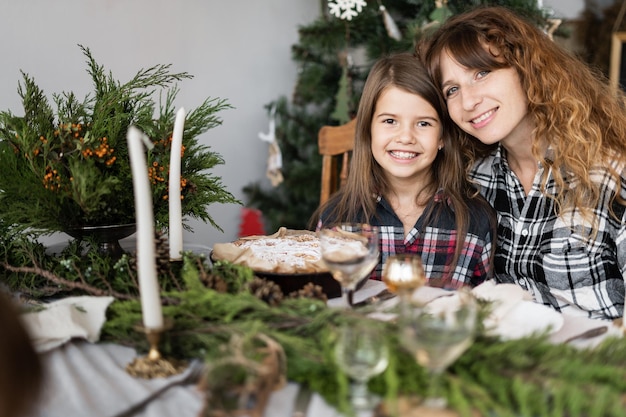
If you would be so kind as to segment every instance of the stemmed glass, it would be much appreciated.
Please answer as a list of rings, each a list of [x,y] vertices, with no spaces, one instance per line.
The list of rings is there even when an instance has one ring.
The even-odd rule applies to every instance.
[[[319,233],[322,259],[335,279],[340,283],[345,304],[351,308],[353,304],[353,294],[358,283],[369,274],[378,263],[379,255],[379,232],[378,227],[364,224],[343,223],[335,227],[321,229]]]
[[[385,339],[376,326],[350,323],[342,325],[338,331],[338,336],[334,352],[337,365],[354,381],[351,392],[351,403],[355,410],[372,409],[376,403],[368,393],[367,384],[371,378],[383,372],[388,364],[389,354]]]
[[[417,288],[426,285],[427,281],[420,256],[416,254],[395,254],[389,256],[385,262],[382,273],[382,279],[390,292],[398,294],[401,304],[401,309],[407,309],[412,295]]]
[[[476,328],[478,307],[476,301],[469,291],[459,290],[456,294],[438,298],[423,306],[411,305],[409,309],[404,310],[400,318],[400,343],[414,355],[417,362],[429,371],[429,389],[423,404],[431,408],[446,408],[447,402],[440,391],[443,372],[473,343]]]

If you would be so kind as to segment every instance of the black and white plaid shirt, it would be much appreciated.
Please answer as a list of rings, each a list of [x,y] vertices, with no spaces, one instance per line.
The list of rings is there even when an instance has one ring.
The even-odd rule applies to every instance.
[[[624,278],[626,274],[626,208],[614,203],[613,209],[622,222],[618,221],[610,214],[610,197],[618,192],[626,196],[626,180],[622,169],[622,184],[616,184],[605,172],[595,171],[593,176],[602,186],[602,196],[594,212],[598,217],[598,232],[595,238],[588,238],[589,224],[584,223],[578,210],[559,217],[555,215],[554,200],[543,195],[540,189],[540,178],[545,168],[540,164],[530,193],[526,195],[522,185],[508,165],[504,148],[500,147],[474,167],[471,177],[481,185],[481,192],[498,212],[498,237],[494,269],[497,282],[516,283],[531,293],[537,301],[569,314],[586,315],[593,318],[612,319],[623,316],[625,291]],[[554,179],[550,171],[545,192],[554,193]]]

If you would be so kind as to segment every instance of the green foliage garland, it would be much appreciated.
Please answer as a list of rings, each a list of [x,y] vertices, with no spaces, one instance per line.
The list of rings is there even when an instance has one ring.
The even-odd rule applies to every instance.
[[[349,415],[350,410],[347,398],[349,381],[334,362],[333,353],[336,330],[341,324],[365,321],[383,331],[392,355],[386,372],[370,381],[370,390],[384,397],[391,405],[399,396],[424,396],[428,382],[427,374],[399,344],[397,323],[379,321],[366,317],[367,310],[346,311],[327,307],[323,301],[309,298],[285,298],[278,306],[271,306],[249,293],[247,285],[256,277],[249,268],[223,262],[211,263],[202,255],[185,252],[183,264],[175,263],[159,274],[164,315],[172,319],[175,326],[166,333],[161,349],[163,354],[179,359],[198,358],[209,363],[225,356],[224,348],[235,334],[249,338],[259,333],[271,337],[281,345],[287,357],[287,378],[305,385],[322,395],[326,401]],[[597,348],[583,351],[567,344],[552,344],[542,335],[511,341],[502,341],[486,336],[482,330],[475,342],[444,374],[444,388],[450,406],[462,416],[537,417],[611,417],[626,416],[626,338],[609,339]],[[101,336],[102,340],[134,347],[145,353],[148,347],[144,335],[134,329],[141,320],[141,309],[132,255],[124,255],[116,263],[92,250],[86,252],[74,243],[63,249],[63,256],[50,255],[44,247],[0,223],[0,269],[3,283],[14,292],[44,299],[48,296],[86,295],[114,295],[116,299],[109,308]],[[220,278],[227,284],[223,293],[207,286],[208,278]],[[486,315],[490,306],[484,303],[480,315]]]
[[[387,342],[392,351],[390,364],[385,373],[370,382],[370,389],[391,402],[399,395],[424,395],[428,379],[427,374],[399,344],[397,323],[383,322],[368,318],[361,312],[329,308],[322,302],[305,298],[285,300],[279,307],[271,307],[246,292],[221,294],[199,285],[192,267],[183,273],[185,284],[194,290],[167,293],[166,297],[178,300],[174,305],[164,307],[164,313],[173,319],[176,328],[168,334],[167,354],[182,358],[199,357],[209,362],[224,354],[220,349],[233,334],[263,333],[273,338],[281,344],[287,355],[287,378],[303,384],[318,392],[331,404],[349,414],[351,410],[347,401],[348,379],[336,366],[332,353],[336,329],[340,324],[353,321],[367,321],[388,335]],[[505,342],[481,334],[468,351],[445,373],[445,389],[450,406],[463,416],[478,415],[551,417],[556,416],[626,416],[626,339],[610,339],[594,350],[581,350],[565,344],[553,345],[540,336]],[[131,326],[142,318],[138,301],[121,301],[113,304],[102,334],[105,339],[124,342],[146,350],[145,340],[136,333],[130,342]],[[483,314],[489,308],[485,304]]]
[[[54,108],[33,79],[25,73],[18,89],[23,104],[24,116],[18,116],[9,111],[0,111],[0,219],[18,229],[44,234],[88,226],[113,225],[134,223],[134,201],[126,135],[129,125],[136,125],[151,138],[155,146],[148,154],[148,171],[152,186],[155,218],[159,229],[168,227],[168,180],[171,140],[175,115],[174,101],[178,92],[177,82],[192,77],[186,73],[170,73],[170,65],[158,65],[138,71],[130,81],[121,83],[96,62],[89,49],[81,46],[95,90],[81,101],[71,91],[53,95]],[[222,157],[198,142],[198,136],[222,123],[216,113],[232,107],[224,100],[209,97],[198,107],[189,112],[185,121],[181,175],[181,192],[183,200],[183,215],[209,222],[220,230],[207,212],[207,207],[213,203],[239,203],[232,195],[224,189],[220,178],[211,174],[210,169],[223,163]],[[160,96],[158,104],[153,97],[158,91]]]

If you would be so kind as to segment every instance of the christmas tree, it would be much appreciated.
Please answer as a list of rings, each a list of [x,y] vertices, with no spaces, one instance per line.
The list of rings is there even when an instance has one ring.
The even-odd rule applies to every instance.
[[[299,76],[290,101],[284,96],[267,105],[268,110],[275,108],[275,138],[282,154],[282,182],[271,189],[264,189],[259,182],[247,185],[243,190],[250,206],[259,209],[263,214],[268,231],[272,232],[283,226],[292,229],[304,229],[308,227],[310,217],[319,204],[321,161],[317,145],[317,133],[322,126],[343,124],[355,116],[362,87],[371,66],[378,57],[391,52],[412,51],[416,41],[428,31],[452,15],[479,5],[496,5],[508,7],[531,18],[539,25],[544,25],[548,12],[539,8],[536,0],[485,1],[481,0],[454,1],[390,0],[367,1],[361,0],[321,0],[322,15],[310,25],[301,27],[299,31],[300,42],[292,47],[293,60],[299,64]]]

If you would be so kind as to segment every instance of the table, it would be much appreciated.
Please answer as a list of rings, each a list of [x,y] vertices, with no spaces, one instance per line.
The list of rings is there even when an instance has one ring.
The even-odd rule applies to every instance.
[[[203,396],[196,387],[203,365],[198,361],[192,361],[186,371],[173,377],[148,380],[132,377],[124,369],[138,354],[134,349],[111,343],[91,343],[84,340],[74,339],[42,353],[43,363],[47,373],[41,402],[32,417],[170,417],[196,417],[202,409]],[[265,410],[264,417],[293,417],[300,387],[296,383],[290,382],[273,393]],[[563,326],[550,336],[553,343],[560,343],[575,334],[602,323],[584,318],[564,316]],[[308,402],[306,417],[341,417],[340,413],[324,401],[320,395],[314,393]],[[355,301],[359,301],[384,289],[384,283],[371,281],[355,294]],[[581,347],[592,346],[610,335],[615,335],[617,330],[613,330],[594,338],[579,341]],[[442,295],[443,290],[426,288],[419,293],[422,298],[429,299]],[[341,305],[340,299],[329,300],[330,307]],[[372,414],[363,412],[358,417],[368,417]],[[392,303],[398,300],[389,300],[384,303]]]

